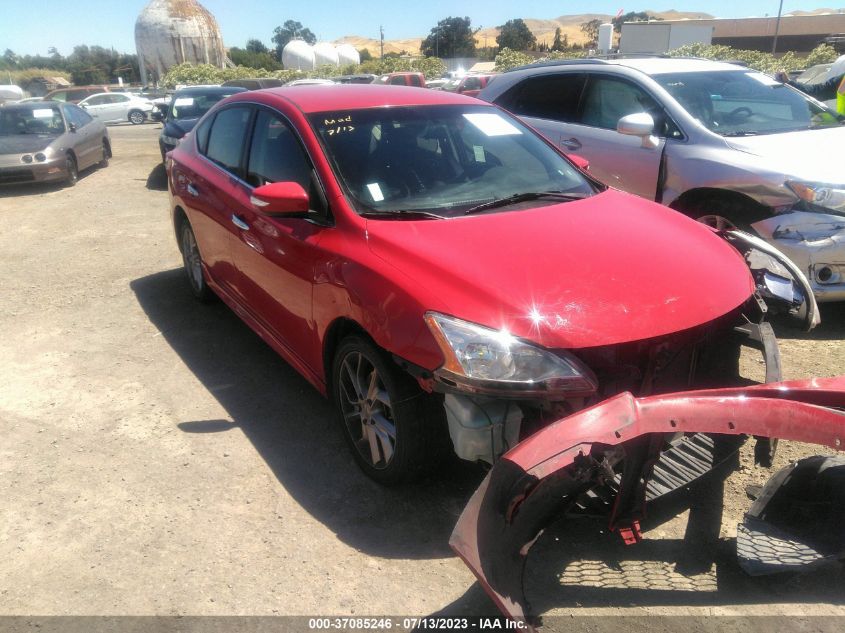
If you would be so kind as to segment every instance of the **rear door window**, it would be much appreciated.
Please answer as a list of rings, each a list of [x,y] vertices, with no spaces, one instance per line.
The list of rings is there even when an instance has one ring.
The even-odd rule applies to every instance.
[[[501,106],[519,115],[563,122],[574,122],[577,116],[579,102],[586,79],[585,73],[558,73],[531,77],[522,82],[503,95],[497,102]]]
[[[251,107],[241,107],[228,108],[219,112],[216,116],[210,130],[205,155],[212,161],[227,171],[239,177],[242,176],[241,162],[244,144],[252,111]]]

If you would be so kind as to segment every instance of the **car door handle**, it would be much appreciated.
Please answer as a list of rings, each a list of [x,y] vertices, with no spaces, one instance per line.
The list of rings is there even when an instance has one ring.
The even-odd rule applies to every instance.
[[[231,217],[232,223],[237,227],[242,230],[247,231],[250,229],[250,226],[236,215],[234,213]]]
[[[573,150],[574,151],[580,149],[582,145],[579,140],[573,137],[565,140],[561,140],[560,144],[569,150]]]
[[[189,183],[186,187],[186,189],[190,195],[194,197],[198,197],[199,196],[199,192],[197,188],[192,184]]]

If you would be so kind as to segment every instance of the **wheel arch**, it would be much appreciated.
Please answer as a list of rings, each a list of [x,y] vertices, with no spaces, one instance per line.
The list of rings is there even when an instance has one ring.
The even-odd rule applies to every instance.
[[[173,227],[176,238],[176,240],[180,253],[182,253],[182,245],[180,237],[181,229],[184,223],[190,223],[188,219],[187,215],[181,206],[176,206],[173,211]]]
[[[335,353],[340,344],[349,335],[359,335],[364,337],[381,349],[382,349],[362,326],[357,321],[345,316],[336,318],[329,326],[323,338],[322,353],[322,371],[327,393],[331,398],[332,390],[332,369]]]
[[[772,212],[771,208],[746,194],[733,190],[714,187],[697,187],[684,192],[669,204],[670,208],[688,215],[698,208],[702,204],[719,202],[733,207],[750,209],[754,211],[754,215],[770,215]]]

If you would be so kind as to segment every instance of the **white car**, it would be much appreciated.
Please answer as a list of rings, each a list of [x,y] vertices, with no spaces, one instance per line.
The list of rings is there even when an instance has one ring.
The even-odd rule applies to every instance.
[[[148,119],[154,104],[149,100],[128,93],[114,92],[94,94],[80,101],[78,105],[84,109],[93,117],[105,123],[115,123],[128,121],[133,124],[141,124]]]

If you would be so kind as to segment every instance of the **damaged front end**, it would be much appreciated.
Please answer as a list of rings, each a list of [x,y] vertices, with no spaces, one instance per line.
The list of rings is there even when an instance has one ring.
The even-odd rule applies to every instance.
[[[608,517],[609,527],[631,545],[641,539],[639,523],[645,516],[650,502],[665,493],[685,486],[713,468],[716,462],[732,454],[747,436],[788,439],[842,450],[845,439],[845,377],[675,393],[637,398],[626,392],[560,420],[534,433],[507,453],[494,466],[463,511],[450,540],[451,547],[461,557],[502,612],[517,621],[535,623],[523,590],[523,570],[528,551],[548,524],[570,514],[603,512]],[[785,474],[779,473],[753,506],[739,532],[740,556],[746,569],[770,571],[791,563],[841,557],[845,551],[845,539],[841,539],[841,505],[825,520],[835,529],[836,538],[819,538],[805,526],[812,514],[813,500],[838,487],[840,499],[844,466],[839,462],[817,461]],[[783,544],[796,542],[802,545],[792,558]],[[765,535],[771,547],[753,548]],[[804,505],[789,502],[804,498]],[[779,484],[793,481],[791,488]]]

